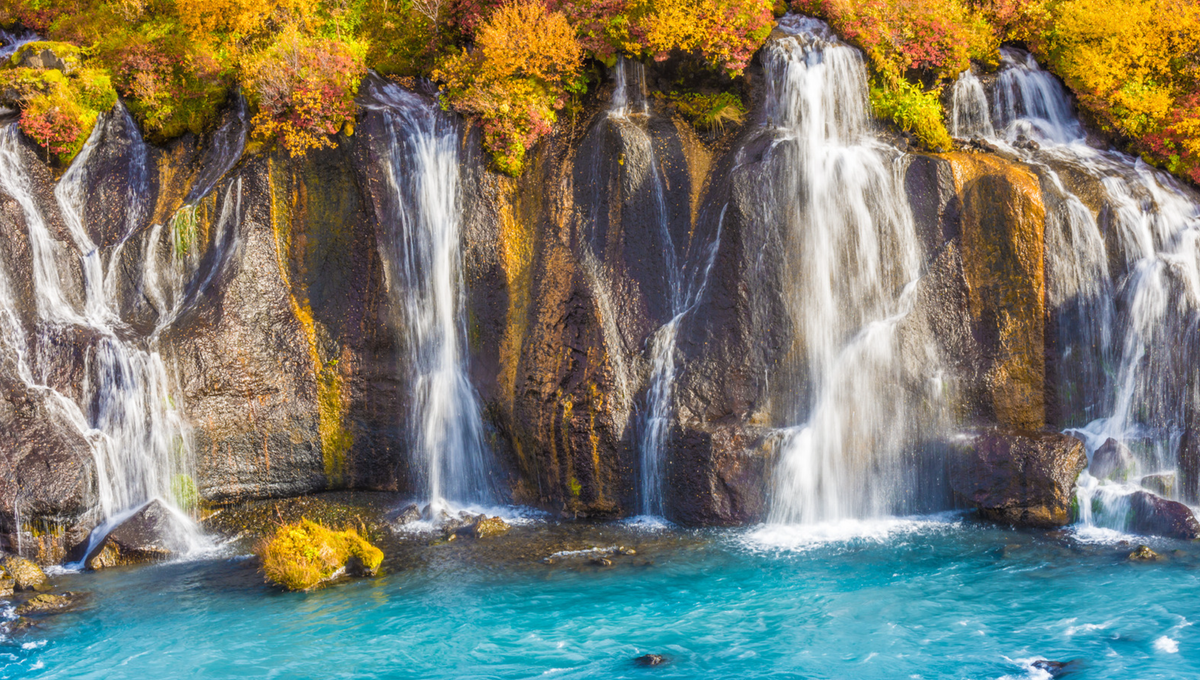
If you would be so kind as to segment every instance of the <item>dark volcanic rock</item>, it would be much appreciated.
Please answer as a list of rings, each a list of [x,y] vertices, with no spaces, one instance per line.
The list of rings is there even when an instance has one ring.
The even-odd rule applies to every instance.
[[[977,509],[982,517],[1021,526],[1048,528],[1063,526],[1070,522],[1069,507],[1076,479],[1088,463],[1082,441],[1063,434],[1020,431],[991,431],[977,435],[950,458],[950,483],[956,494],[966,502]]]
[[[183,519],[157,500],[148,503],[112,529],[104,537],[91,537],[71,551],[70,561],[82,561],[86,567],[92,569],[163,560],[187,550],[189,546],[186,537],[189,530]],[[84,554],[93,538],[97,539],[92,549]]]
[[[648,654],[634,658],[634,663],[640,666],[650,666],[650,667],[662,665],[668,662],[668,658],[662,655],[656,654]]]
[[[8,537],[8,549],[15,550],[18,543],[17,532],[22,532],[22,543],[29,554],[45,565],[61,561],[68,545],[82,538],[91,527],[85,516],[95,492],[95,465],[91,446],[46,390],[30,388],[21,381],[4,373],[11,365],[4,361],[0,366],[0,432],[4,432],[4,441],[0,445],[0,527]],[[19,513],[22,526],[16,526]]]
[[[668,514],[673,521],[690,526],[732,526],[746,524],[761,520],[766,511],[768,477],[773,459],[768,439],[763,429],[744,426],[714,428],[710,433],[692,429],[678,433],[672,442],[666,483]]]
[[[1139,491],[1131,495],[1130,500],[1132,515],[1132,521],[1130,529],[1136,533],[1188,540],[1200,538],[1200,524],[1187,506],[1181,503],[1161,498],[1149,492]]]
[[[1136,462],[1130,450],[1123,444],[1110,437],[1105,443],[1096,449],[1088,469],[1091,475],[1099,479],[1112,479],[1120,481],[1128,480],[1135,470]]]

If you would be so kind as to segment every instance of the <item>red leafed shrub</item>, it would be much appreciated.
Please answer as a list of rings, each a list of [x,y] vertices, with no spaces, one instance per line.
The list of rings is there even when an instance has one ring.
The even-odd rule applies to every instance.
[[[65,155],[73,152],[83,132],[83,127],[81,123],[82,112],[70,102],[56,97],[43,97],[32,100],[22,112],[19,124],[21,130],[49,152],[56,155]]]
[[[1161,130],[1147,135],[1140,141],[1152,159],[1163,165],[1171,172],[1183,176],[1200,186],[1200,93],[1194,92],[1176,100],[1175,106]]]
[[[899,76],[911,68],[928,70],[940,77],[951,77],[968,67],[970,59],[994,60],[998,44],[991,28],[983,19],[958,0],[797,0],[797,9],[825,18],[838,33],[864,50],[876,69]]]

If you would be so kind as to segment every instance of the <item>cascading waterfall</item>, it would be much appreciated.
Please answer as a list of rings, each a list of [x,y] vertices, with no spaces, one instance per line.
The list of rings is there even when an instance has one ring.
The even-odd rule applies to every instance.
[[[1090,460],[1109,439],[1131,451],[1134,469],[1121,470],[1115,479],[1099,480],[1086,471],[1079,480],[1080,522],[1119,530],[1128,529],[1129,497],[1147,474],[1164,474],[1176,480],[1170,496],[1195,503],[1195,490],[1184,489],[1180,479],[1185,431],[1197,425],[1200,343],[1200,196],[1138,160],[1112,150],[1101,151],[1085,144],[1083,130],[1060,83],[1024,52],[1005,49],[992,105],[997,129],[992,142],[1038,167],[1065,199],[1046,217],[1048,303],[1057,316],[1060,388],[1068,431],[1084,439]],[[1101,204],[1096,213],[1068,189],[1060,174],[1064,168],[1092,177]]]
[[[798,360],[808,377],[810,396],[797,415],[801,424],[786,431],[774,480],[770,522],[785,524],[806,524],[876,516],[905,510],[912,451],[918,419],[910,407],[912,386],[926,391],[929,404],[939,401],[933,378],[938,364],[936,350],[926,344],[921,362],[931,373],[922,380],[907,376],[900,360],[899,327],[913,306],[921,264],[918,240],[897,164],[872,135],[865,70],[860,52],[840,42],[824,23],[791,16],[780,23],[792,35],[769,44],[763,57],[768,80],[768,120],[776,137],[774,149],[784,180],[774,190],[795,249],[788,303],[804,350]]]
[[[642,185],[647,186],[653,197],[658,231],[662,244],[671,319],[653,334],[650,345],[651,374],[646,411],[639,438],[640,465],[639,494],[641,515],[661,517],[664,513],[663,493],[665,448],[670,427],[675,369],[675,349],[678,321],[685,305],[681,271],[678,264],[679,256],[671,234],[663,180],[650,133],[641,126],[651,114],[645,94],[643,64],[621,57],[614,68],[615,87],[608,113],[609,120],[620,128],[627,142],[640,151],[639,156],[646,159],[646,168],[629,168],[631,172],[644,172]]]
[[[991,121],[986,93],[981,82],[971,69],[967,69],[958,76],[952,90],[953,101],[950,132],[953,137],[967,139],[975,137],[991,137],[995,134]]]
[[[423,463],[424,494],[435,508],[443,508],[450,502],[484,504],[494,502],[479,402],[466,371],[464,293],[461,235],[462,204],[459,183],[459,135],[452,122],[440,114],[434,104],[389,83],[373,87],[371,107],[382,113],[388,141],[382,159],[393,204],[388,206],[389,217],[382,226],[389,236],[380,242],[381,254],[387,266],[388,285],[402,309],[413,380],[412,416],[414,445]]]
[[[171,398],[170,380],[153,338],[142,344],[121,320],[113,295],[115,263],[140,220],[147,172],[145,146],[140,138],[131,139],[131,185],[124,238],[108,252],[106,272],[105,253],[89,236],[84,223],[85,191],[89,162],[106,120],[102,119],[53,192],[72,241],[68,245],[54,239],[32,194],[31,183],[22,162],[15,123],[0,131],[0,188],[17,202],[23,212],[28,233],[37,316],[36,328],[32,329],[35,352],[25,351],[24,331],[12,310],[5,310],[5,350],[16,354],[20,377],[31,388],[52,393],[50,402],[92,443],[98,481],[95,509],[102,526],[93,536],[154,498],[174,508],[180,485],[191,479],[188,426]],[[74,330],[92,339],[87,350],[85,377],[77,402],[49,387],[49,366],[57,349],[56,339]],[[176,547],[183,552],[203,544],[191,520],[180,511]],[[73,280],[69,272],[76,262],[82,275],[82,300],[63,284]]]

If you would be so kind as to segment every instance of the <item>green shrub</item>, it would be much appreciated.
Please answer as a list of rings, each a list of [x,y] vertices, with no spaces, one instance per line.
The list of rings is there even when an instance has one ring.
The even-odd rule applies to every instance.
[[[279,141],[292,156],[303,155],[308,149],[334,146],[329,136],[353,124],[357,111],[354,99],[366,70],[364,62],[366,45],[344,40],[313,38],[293,27],[285,31],[266,49],[243,64],[243,75],[249,101],[258,110],[252,121],[254,136],[265,141]]]
[[[723,134],[727,124],[740,125],[743,121],[747,110],[739,96],[732,92],[722,92],[714,94],[704,94],[693,92],[672,92],[669,99],[674,102],[677,111],[698,128]]]
[[[0,89],[21,109],[20,128],[32,140],[62,163],[69,163],[80,150],[90,134],[100,113],[109,110],[116,102],[116,95],[106,74],[96,69],[78,67],[77,61],[70,76],[54,69],[40,69],[10,66],[0,70]]]
[[[911,133],[923,149],[938,151],[946,151],[953,148],[953,142],[945,126],[942,107],[937,91],[925,91],[918,85],[902,79],[896,79],[887,84],[872,83],[870,90],[870,100],[876,116],[894,123],[903,131]]]

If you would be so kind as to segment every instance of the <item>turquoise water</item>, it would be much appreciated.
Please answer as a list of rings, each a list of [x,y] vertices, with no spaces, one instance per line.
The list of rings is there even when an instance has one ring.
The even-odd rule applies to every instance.
[[[1152,542],[1167,559],[1150,565],[1127,561],[1128,546],[1089,543],[1074,535],[1002,530],[953,518],[858,525],[823,536],[758,529],[658,536],[659,546],[608,568],[542,564],[534,558],[498,563],[426,558],[387,576],[308,593],[280,593],[262,584],[251,559],[217,559],[58,577],[61,588],[91,593],[83,609],[50,619],[39,629],[0,643],[3,677],[68,678],[243,678],[536,678],[1048,678],[1029,666],[1028,659],[1078,660],[1072,678],[1172,678],[1200,676],[1200,564],[1200,550],[1186,543]],[[654,668],[636,667],[630,659],[649,652],[668,655],[670,663]]]

